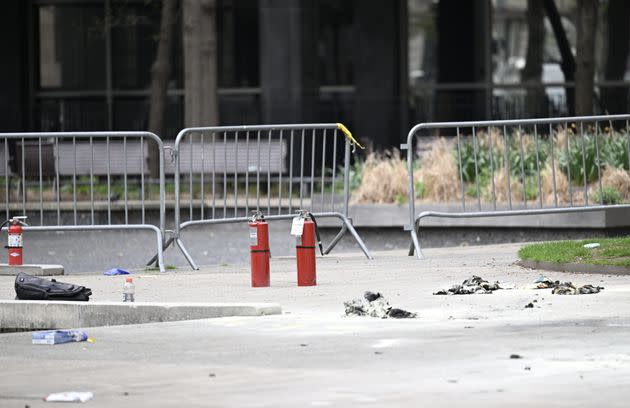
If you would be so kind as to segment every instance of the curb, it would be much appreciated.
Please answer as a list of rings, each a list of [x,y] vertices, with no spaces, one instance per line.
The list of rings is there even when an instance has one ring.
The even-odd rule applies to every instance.
[[[21,272],[29,274],[35,276],[53,276],[64,275],[64,267],[61,265],[39,264],[26,264],[17,266],[4,264],[0,264],[0,276],[17,276]]]
[[[560,263],[541,261],[520,260],[514,263],[524,268],[546,270],[551,271],[577,273],[594,274],[621,275],[630,275],[630,268],[620,266],[608,265],[583,264],[567,263]]]
[[[12,300],[8,301],[0,301],[0,329],[53,329],[137,324],[189,320],[236,316],[260,316],[278,314],[282,313],[280,305],[271,303],[161,303],[83,302],[45,301],[31,301]]]

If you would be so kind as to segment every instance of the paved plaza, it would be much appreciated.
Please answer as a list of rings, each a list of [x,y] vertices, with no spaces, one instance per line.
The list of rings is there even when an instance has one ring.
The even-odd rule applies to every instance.
[[[593,274],[544,273],[550,278],[606,287],[600,294],[573,296],[552,295],[550,290],[532,290],[533,282],[541,273],[514,265],[519,245],[506,245],[426,249],[424,262],[407,256],[403,251],[375,253],[376,260],[370,262],[357,253],[318,258],[318,287],[296,287],[295,258],[272,258],[271,288],[250,288],[248,264],[209,267],[197,272],[182,269],[166,273],[134,272],[137,302],[270,302],[282,305],[282,315],[254,317],[233,317],[136,325],[86,328],[96,341],[49,346],[31,345],[30,333],[0,334],[0,407],[38,407],[48,405],[40,399],[48,393],[62,391],[93,391],[94,399],[84,404],[95,407],[129,406],[246,407],[438,407],[627,406],[630,378],[630,277]],[[399,320],[344,316],[344,301],[360,296],[367,290],[382,292],[392,306],[418,313],[418,318]],[[460,282],[473,274],[516,287],[486,295],[436,296],[431,293]],[[92,287],[94,302],[119,301],[123,276],[75,275],[59,279]],[[13,277],[0,277],[0,300],[14,299]],[[531,301],[535,308],[524,308]]]

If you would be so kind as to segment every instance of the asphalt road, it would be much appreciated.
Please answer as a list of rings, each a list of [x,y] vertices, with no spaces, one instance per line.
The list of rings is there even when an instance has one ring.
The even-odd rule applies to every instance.
[[[600,294],[573,296],[552,295],[549,290],[532,290],[533,282],[539,273],[513,265],[518,245],[504,245],[426,250],[427,260],[422,262],[406,257],[403,252],[382,253],[372,262],[354,254],[318,259],[318,287],[296,288],[294,258],[272,258],[272,287],[249,288],[248,265],[225,266],[194,272],[144,273],[135,275],[139,301],[272,301],[282,304],[284,315],[253,318],[228,318],[87,329],[97,342],[46,346],[31,346],[29,333],[0,334],[0,407],[44,407],[41,397],[50,392],[71,390],[95,392],[88,406],[310,407],[423,407],[514,407],[625,407],[630,393],[630,350],[627,339],[630,334],[630,284],[626,276],[548,273],[551,279],[570,280],[580,285],[590,283],[606,287]],[[343,316],[343,301],[361,295],[364,290],[380,291],[395,306],[419,313],[417,319],[397,320]],[[515,289],[498,291],[490,295],[434,296],[435,291],[459,282],[473,274],[515,285]],[[72,278],[74,282],[91,286],[95,292],[94,300],[117,300],[123,278],[84,274]],[[11,277],[0,277],[0,299],[11,298]],[[535,308],[523,308],[535,299]]]

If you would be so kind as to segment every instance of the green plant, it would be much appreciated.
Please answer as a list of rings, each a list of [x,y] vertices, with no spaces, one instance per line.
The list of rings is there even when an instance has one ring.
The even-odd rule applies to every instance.
[[[590,135],[586,134],[582,137],[578,137],[570,141],[568,152],[566,148],[561,151],[559,159],[559,165],[560,169],[574,183],[581,184],[585,182],[589,183],[597,180],[599,173],[599,169],[604,164],[606,155],[605,143],[602,143],[601,138],[596,135]],[[599,157],[598,154],[598,147],[599,149]]]
[[[605,139],[604,147],[605,159],[606,163],[613,167],[621,169],[629,170],[628,153],[630,140],[624,135],[614,134]]]
[[[593,199],[595,202],[600,203],[604,205],[612,205],[621,204],[622,200],[620,192],[613,187],[609,186],[604,186],[601,191],[602,192],[598,191],[594,194]]]
[[[425,195],[426,191],[426,187],[423,181],[421,180],[416,180],[414,183],[414,187],[415,197],[418,198],[423,198]]]

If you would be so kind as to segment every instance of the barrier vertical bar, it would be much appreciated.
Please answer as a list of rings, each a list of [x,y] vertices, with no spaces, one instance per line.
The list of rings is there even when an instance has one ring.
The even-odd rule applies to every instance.
[[[42,159],[42,140],[40,136],[38,139],[38,159],[39,167],[38,165],[39,171],[39,188],[40,210],[40,225],[44,226],[43,209],[43,182]],[[8,173],[5,173],[5,176],[8,177]]]
[[[227,218],[227,134],[224,130],[223,135],[224,162],[223,165],[223,218]]]
[[[141,206],[141,216],[142,224],[146,223],[145,222],[145,180],[144,175],[145,171],[144,148],[144,138],[143,135],[140,139],[140,156],[139,160],[141,165],[141,170],[140,174],[141,180],[141,188],[140,192]]]
[[[460,182],[462,202],[462,207],[464,211],[466,207],[465,198],[464,180],[463,175],[462,157],[461,152],[461,145],[460,128],[458,127],[456,128],[457,142],[458,166],[459,168]],[[408,149],[412,149],[412,146],[408,146]],[[409,160],[411,160],[412,156],[411,154]],[[413,168],[409,171],[413,172]],[[409,197],[414,199],[415,201],[415,197]],[[411,188],[415,186],[410,186]]]
[[[507,178],[508,200],[509,209],[512,210],[511,183],[511,173],[510,150],[510,138],[505,125],[503,127],[504,144],[505,148],[505,167]]]
[[[335,194],[336,172],[336,166],[337,144],[337,129],[335,129],[333,133],[333,148],[332,171],[332,180],[331,203],[331,211],[334,211],[335,207]]]
[[[22,163],[22,214],[26,214],[26,180],[25,175],[26,171],[25,162],[25,139],[23,138],[21,139],[22,143],[22,155],[21,159]]]
[[[4,157],[5,191],[5,219],[9,219],[10,216],[9,209],[10,198],[9,193],[9,179],[10,177],[8,169],[9,154],[8,143],[8,139],[4,137]]]
[[[56,163],[55,170],[56,174],[55,175],[56,184],[57,216],[57,225],[61,225],[60,208],[60,179],[59,162],[60,154],[58,138],[55,138],[55,144],[56,150],[55,159]]]
[[[595,121],[594,126],[595,124],[595,132],[594,136],[595,138],[595,142],[597,165],[598,176],[599,188],[600,204],[604,205],[603,204],[602,182],[601,173],[601,165],[599,148],[598,141],[598,134],[599,122]]]
[[[90,191],[91,213],[91,224],[94,225],[95,223],[94,197],[94,186],[93,182],[94,176],[94,169],[93,167],[94,157],[93,138],[91,137],[89,138],[90,152]],[[144,224],[144,219],[143,222]]]
[[[292,211],[293,196],[292,192],[293,184],[293,161],[294,139],[294,131],[295,130],[291,129],[290,138],[290,146],[289,153],[290,157],[289,164],[289,212],[290,214]]]
[[[124,203],[125,223],[128,224],[128,185],[127,162],[128,159],[127,154],[127,138],[126,134],[123,138],[123,165],[124,197]]]
[[[304,206],[302,202],[304,195],[304,134],[305,130],[303,128],[302,131],[302,136],[300,144],[300,208],[304,208]]]
[[[234,217],[236,217],[238,212],[238,150],[238,146],[239,132],[235,130],[234,149],[235,149],[234,170]]]
[[[215,219],[216,199],[216,177],[215,179],[216,171],[216,133],[212,131],[212,157],[213,157],[212,161],[213,165],[212,180],[212,218]]]
[[[552,178],[552,182],[554,201],[554,206],[558,208],[557,187],[556,183],[555,160],[555,151],[554,153],[555,138],[553,133],[553,129],[551,124],[549,124],[549,132],[550,148],[551,156]]]
[[[582,169],[584,189],[584,194],[585,206],[588,206],[588,200],[587,181],[586,166],[586,162],[585,157],[586,159],[585,144],[585,137],[583,127],[583,122],[580,122],[580,130],[582,146]]]
[[[474,125],[472,128],[473,147],[474,155],[475,173],[475,177],[476,193],[477,199],[478,209],[481,210],[480,191],[479,181],[478,160],[478,150],[476,132],[476,128]]]
[[[322,155],[321,178],[321,190],[320,195],[321,193],[321,198],[320,211],[324,211],[324,196],[325,176],[325,172],[326,150],[326,129],[324,129],[323,132]]]
[[[272,130],[268,130],[268,149],[267,172],[267,214],[271,214],[271,164],[271,140],[272,136],[271,134]]]
[[[261,134],[260,130],[258,130],[257,135],[257,156],[258,160],[257,162],[256,185],[256,210],[260,211],[260,155],[260,148]]]
[[[348,138],[344,138],[345,142],[344,161],[344,210],[343,214],[348,218],[349,210],[349,181],[350,159],[350,142]]]
[[[520,148],[521,180],[522,184],[523,204],[526,209],[527,207],[527,200],[526,181],[526,177],[524,167],[524,156],[523,137],[523,133],[521,125],[518,126],[519,142]]]
[[[192,220],[193,218],[193,161],[193,138],[189,137],[188,141],[189,141],[189,194],[189,219]]]
[[[540,160],[539,151],[540,149],[539,144],[539,140],[537,130],[537,126],[538,125],[534,124],[534,132],[536,151],[536,164],[538,180],[538,192],[539,204],[539,208],[543,208],[542,197],[542,188],[540,168]]]
[[[246,133],[246,159],[245,182],[245,216],[249,215],[249,173],[250,169],[249,160],[249,130],[247,130]]]
[[[110,138],[108,135],[106,138],[107,164],[107,197],[108,219],[108,225],[111,225],[111,175],[110,152]]]
[[[282,177],[284,166],[283,160],[284,158],[284,150],[283,135],[283,131],[281,128],[279,135],[280,150],[279,161],[279,171],[278,194],[278,214],[282,213],[281,212],[282,202]]]
[[[493,140],[490,125],[487,129],[488,134],[489,144],[490,161],[491,171],[492,193],[493,203],[493,209],[496,210],[496,191],[495,180],[494,161]]]
[[[315,139],[316,135],[315,133],[315,129],[312,129],[312,133],[311,154],[311,175],[310,198],[311,202],[310,207],[314,210],[314,180],[315,172],[314,174],[315,162]]]
[[[72,177],[73,197],[73,209],[74,225],[77,225],[77,185],[76,181],[77,165],[76,142],[76,138],[74,137],[72,138],[73,154],[73,173]]]
[[[569,202],[571,206],[572,208],[573,206],[573,186],[571,182],[571,167],[567,161],[567,177],[569,188]],[[570,133],[569,132],[569,125],[566,121],[564,124],[564,131],[566,135],[565,139],[565,143],[566,147],[567,157],[570,157],[569,146],[570,141],[569,140]]]
[[[205,136],[203,131],[200,132],[201,140],[201,178],[200,182],[201,206],[200,211],[202,220],[205,219],[205,195],[204,186],[205,164],[205,143],[204,136]]]

